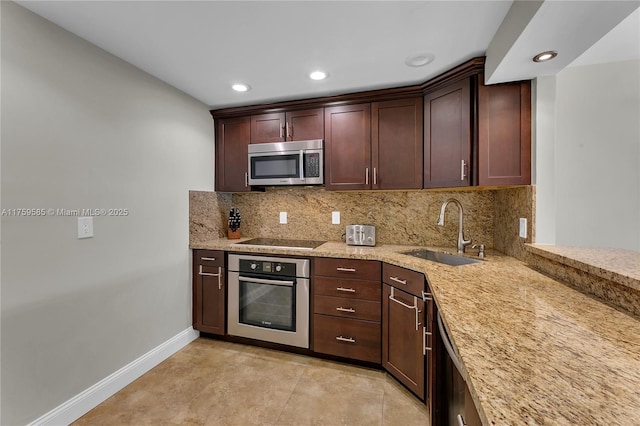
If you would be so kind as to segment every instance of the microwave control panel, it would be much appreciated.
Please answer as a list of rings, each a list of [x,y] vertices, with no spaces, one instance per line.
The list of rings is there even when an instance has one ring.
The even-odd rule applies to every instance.
[[[310,153],[308,154],[304,154],[304,174],[305,178],[320,177],[320,153]]]

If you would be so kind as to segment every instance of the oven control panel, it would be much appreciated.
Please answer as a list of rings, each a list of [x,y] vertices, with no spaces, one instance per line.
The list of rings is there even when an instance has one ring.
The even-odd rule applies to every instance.
[[[250,272],[264,274],[295,277],[296,275],[296,263],[278,262],[259,260],[240,259],[239,264],[239,272]]]

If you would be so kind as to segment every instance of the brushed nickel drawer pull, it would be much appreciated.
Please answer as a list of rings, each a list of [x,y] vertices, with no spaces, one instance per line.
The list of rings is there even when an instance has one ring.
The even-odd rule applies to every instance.
[[[465,170],[466,162],[463,160],[461,160],[461,181],[464,181],[466,177]]]
[[[403,280],[397,277],[390,276],[389,279],[392,281],[405,285],[407,285],[407,280]]]
[[[209,257],[201,257],[201,260],[206,261],[215,261],[216,259],[217,258]]]
[[[369,169],[368,166],[365,170],[365,185],[369,185]]]
[[[356,292],[356,290],[352,288],[349,288],[339,287],[335,289],[338,291],[354,293]]]
[[[337,336],[335,340],[342,341],[350,343],[354,343],[356,342],[355,339],[351,338],[346,338],[342,336]]]
[[[428,301],[432,301],[433,299],[433,294],[428,292],[422,291],[422,297],[423,301],[427,302]]]
[[[349,308],[337,307],[336,309],[337,311],[353,313],[357,312],[352,308]]]
[[[354,268],[349,268],[337,267],[336,269],[337,271],[348,272],[356,272],[356,269]]]

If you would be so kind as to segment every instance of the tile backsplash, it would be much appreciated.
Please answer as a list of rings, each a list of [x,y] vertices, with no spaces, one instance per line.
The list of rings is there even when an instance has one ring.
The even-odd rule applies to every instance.
[[[455,248],[458,228],[458,209],[454,204],[447,207],[444,227],[437,226],[436,222],[443,202],[450,198],[457,198],[464,206],[464,229],[465,239],[471,237],[474,243],[497,249],[511,255],[510,251],[520,254],[520,246],[526,241],[518,242],[517,231],[518,217],[528,217],[529,223],[533,223],[533,214],[533,187],[519,187],[500,190],[480,190],[476,189],[432,191],[326,191],[323,188],[270,188],[265,192],[238,194],[190,191],[190,242],[195,243],[225,236],[228,211],[232,207],[239,208],[242,215],[241,231],[243,236],[258,237],[270,237],[340,241],[348,224],[368,224],[376,226],[376,239],[378,244],[405,244]],[[336,225],[331,224],[332,211],[340,211],[341,223]],[[287,212],[288,224],[279,224],[280,212]]]

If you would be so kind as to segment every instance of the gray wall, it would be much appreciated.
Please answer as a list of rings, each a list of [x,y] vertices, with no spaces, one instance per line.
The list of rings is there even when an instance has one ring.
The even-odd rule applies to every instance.
[[[95,238],[80,240],[76,239],[76,217],[49,216],[43,217],[2,217],[1,288],[1,363],[2,411],[1,424],[22,424],[30,422],[191,326],[190,253],[188,246],[188,189],[213,189],[213,123],[205,105],[10,2],[1,2],[1,116],[1,208],[24,208],[125,208],[130,211],[127,217],[95,217]]]
[[[555,76],[537,79],[537,162],[536,166],[537,192],[537,242],[561,245],[595,247],[614,247],[640,251],[640,123],[640,60],[627,61],[567,68]]]

